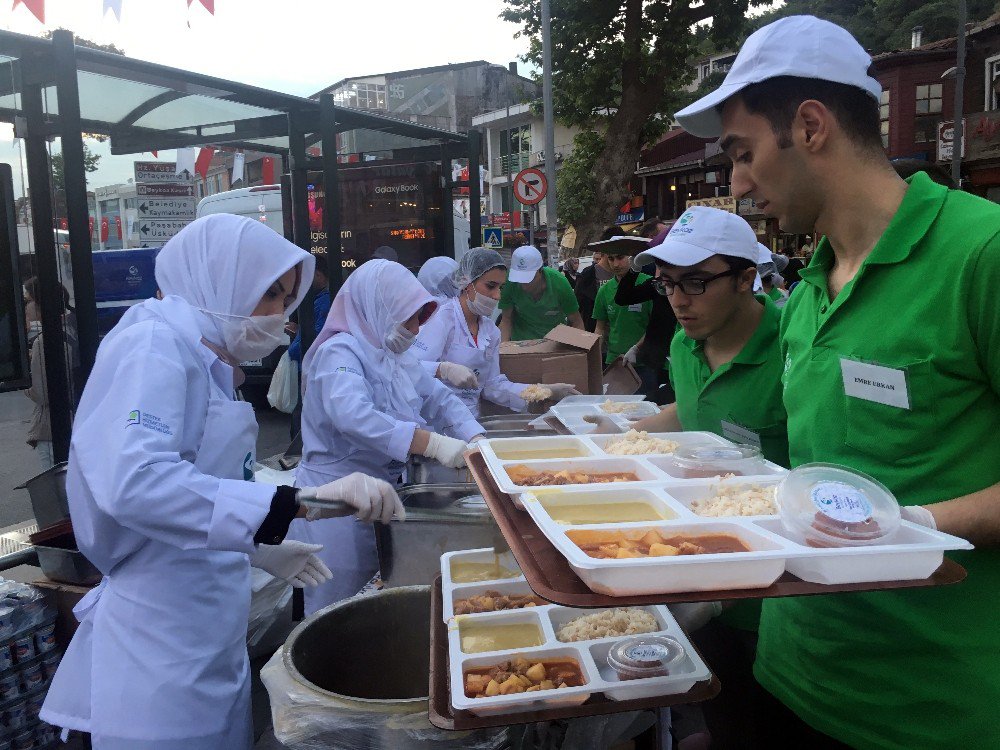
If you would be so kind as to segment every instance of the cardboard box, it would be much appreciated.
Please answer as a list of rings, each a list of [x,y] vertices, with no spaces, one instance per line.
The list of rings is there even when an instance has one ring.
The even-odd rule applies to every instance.
[[[619,358],[605,369],[603,379],[606,395],[631,395],[636,393],[641,389],[642,380],[631,363],[626,362],[623,358]]]
[[[603,393],[603,377],[600,336],[564,325],[560,325],[548,333],[544,339],[529,340],[503,343],[500,347],[500,369],[512,382],[529,383],[571,383],[580,393],[599,395]]]

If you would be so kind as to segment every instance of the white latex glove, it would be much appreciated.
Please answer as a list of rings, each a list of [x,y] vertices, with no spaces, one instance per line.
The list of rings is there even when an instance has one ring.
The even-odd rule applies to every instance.
[[[356,509],[355,516],[360,520],[366,522],[380,521],[387,524],[395,515],[399,521],[405,520],[405,510],[393,487],[387,482],[356,472],[343,478],[316,488],[301,488],[296,499],[307,508],[306,518],[310,521],[326,518],[341,517],[346,514],[340,511],[309,502],[314,498],[322,501],[341,501]]]
[[[901,506],[900,510],[902,519],[936,530],[937,529],[936,522],[932,513],[926,507],[915,505],[913,506]]]
[[[332,573],[316,554],[323,549],[323,545],[305,543],[291,540],[287,540],[278,545],[269,545],[261,544],[250,556],[250,564],[269,573],[277,578],[285,580],[296,588],[315,587],[332,578]]]
[[[620,434],[625,431],[609,416],[603,415],[584,415],[583,421],[597,425],[591,434]]]
[[[581,395],[580,393],[573,384],[561,383],[554,383],[550,384],[546,383],[541,386],[551,390],[552,394],[552,399],[556,400],[560,400],[572,395]]]
[[[668,605],[669,610],[683,630],[689,635],[705,625],[713,618],[722,613],[722,607],[719,601],[696,602],[673,604]]]
[[[438,377],[456,387],[466,389],[477,388],[479,384],[476,374],[470,369],[462,365],[450,362],[441,362],[438,367],[437,374]]]
[[[437,461],[446,467],[459,469],[467,466],[463,454],[469,446],[463,441],[432,432],[429,436],[428,445],[424,455]]]
[[[633,346],[625,353],[624,358],[625,361],[634,365],[636,363],[639,346],[638,344]]]

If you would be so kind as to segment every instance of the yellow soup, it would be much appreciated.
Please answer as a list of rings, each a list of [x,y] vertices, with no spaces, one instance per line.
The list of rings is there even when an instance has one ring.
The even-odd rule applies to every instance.
[[[543,642],[542,634],[538,625],[532,623],[503,625],[460,624],[461,650],[466,653],[478,653],[540,646]]]
[[[580,458],[590,456],[587,452],[580,447],[571,445],[559,448],[511,448],[507,449],[494,447],[494,451],[499,459],[503,460],[514,461],[541,459]]]
[[[543,507],[555,522],[571,525],[608,523],[643,522],[664,520],[665,516],[650,504],[643,502],[630,502],[599,504],[549,504],[542,502]]]
[[[471,583],[514,578],[520,576],[520,571],[516,569],[512,570],[500,565],[498,560],[488,563],[451,561],[451,579],[457,583]]]

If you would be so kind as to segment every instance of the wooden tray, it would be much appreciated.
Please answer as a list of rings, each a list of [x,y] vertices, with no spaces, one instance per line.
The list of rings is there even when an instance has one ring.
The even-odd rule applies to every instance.
[[[955,584],[965,579],[967,573],[962,566],[947,558],[929,578],[918,580],[841,584],[834,585],[806,582],[787,572],[768,588],[719,590],[703,592],[623,596],[610,596],[592,592],[570,567],[568,562],[540,530],[527,512],[517,509],[509,495],[500,492],[480,453],[477,449],[466,454],[470,471],[532,590],[546,600],[566,606],[591,608],[705,601],[752,599],[927,587]]]
[[[443,620],[443,603],[441,579],[439,575],[431,588],[429,699],[428,710],[430,723],[439,728],[449,730],[467,730],[587,716],[657,708],[698,702],[710,699],[719,694],[722,685],[713,674],[712,679],[698,683],[686,693],[623,701],[613,701],[601,695],[594,695],[581,705],[546,710],[479,717],[467,711],[453,709],[450,700],[449,648],[447,627]]]

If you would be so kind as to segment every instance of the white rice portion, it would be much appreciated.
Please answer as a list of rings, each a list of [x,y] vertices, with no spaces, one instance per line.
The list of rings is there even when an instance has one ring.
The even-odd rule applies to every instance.
[[[607,442],[604,447],[605,453],[615,455],[673,454],[680,447],[677,442],[649,436],[648,432],[642,431],[630,430],[619,439]]]
[[[655,617],[647,611],[633,607],[608,609],[573,619],[559,628],[556,637],[562,642],[575,642],[611,636],[619,636],[640,634],[654,632],[661,629]]]
[[[710,497],[693,501],[690,506],[692,511],[699,515],[711,517],[773,515],[778,512],[776,501],[776,486],[763,487],[756,485],[729,485],[713,488],[717,494]]]
[[[599,406],[605,413],[618,414],[636,411],[642,408],[642,402],[625,402],[613,401],[609,399]]]

